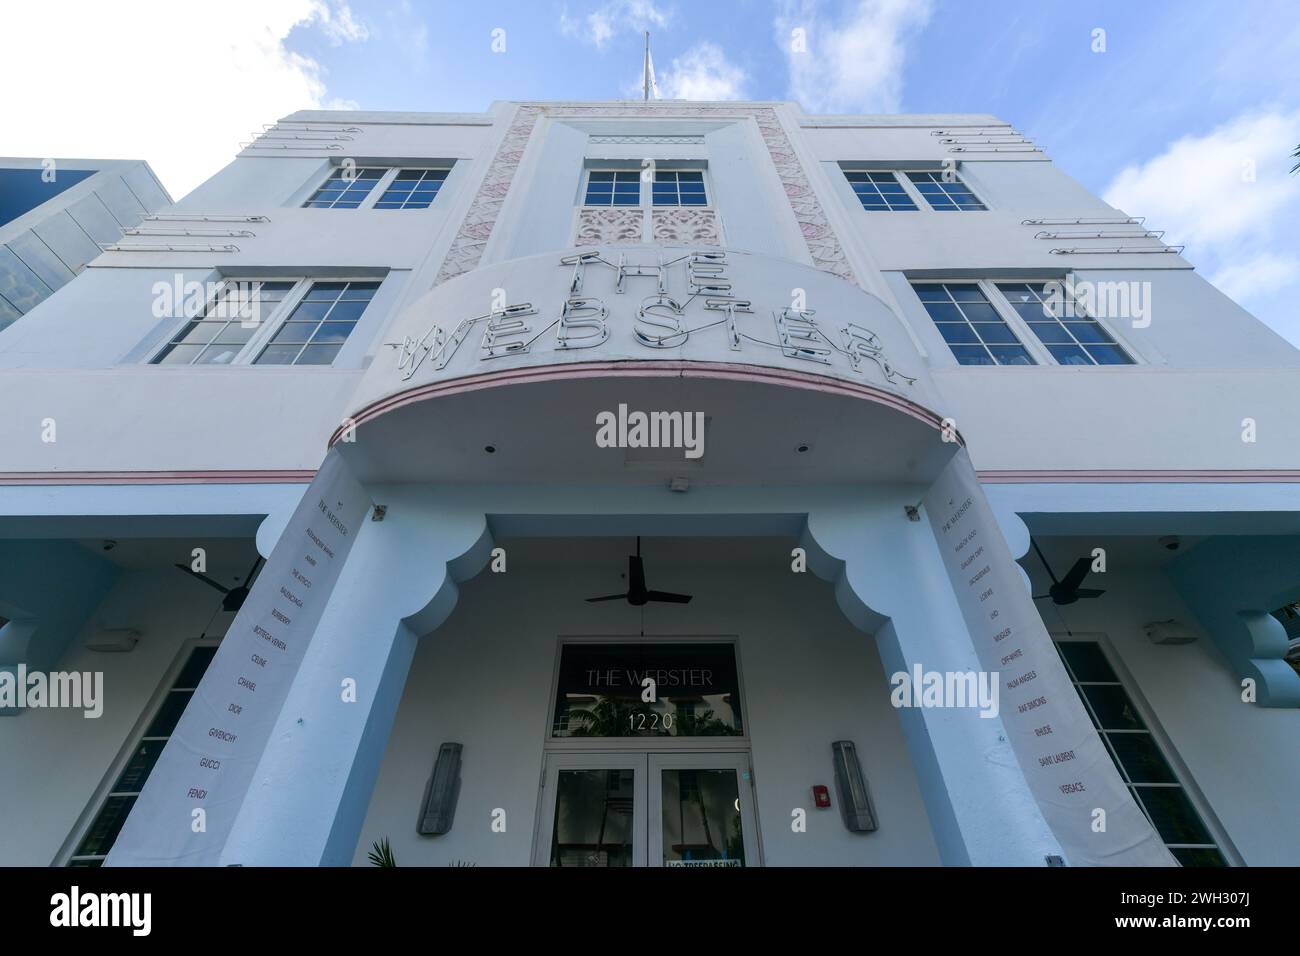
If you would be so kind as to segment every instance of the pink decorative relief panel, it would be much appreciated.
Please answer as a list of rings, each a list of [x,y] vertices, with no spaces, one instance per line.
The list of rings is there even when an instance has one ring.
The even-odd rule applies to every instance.
[[[641,243],[643,239],[643,228],[644,214],[640,208],[587,207],[580,209],[574,243],[576,246],[625,243]]]
[[[652,238],[655,243],[685,245],[721,245],[721,235],[716,212],[709,208],[657,208],[652,211]]]

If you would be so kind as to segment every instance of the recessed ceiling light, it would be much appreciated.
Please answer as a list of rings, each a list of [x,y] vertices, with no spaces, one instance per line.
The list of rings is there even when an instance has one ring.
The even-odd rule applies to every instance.
[[[484,446],[484,451],[489,454],[495,454],[496,450],[495,445],[488,445]]]
[[[812,444],[809,442],[800,442],[795,449],[797,453],[801,454],[809,452],[812,448]]]

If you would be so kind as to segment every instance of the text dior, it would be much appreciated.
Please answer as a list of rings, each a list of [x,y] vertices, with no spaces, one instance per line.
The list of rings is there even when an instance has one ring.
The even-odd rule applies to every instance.
[[[650,412],[630,411],[625,403],[620,403],[617,412],[601,411],[596,414],[596,445],[601,448],[682,448],[686,459],[700,459],[704,453],[705,416],[703,412],[659,411]]]

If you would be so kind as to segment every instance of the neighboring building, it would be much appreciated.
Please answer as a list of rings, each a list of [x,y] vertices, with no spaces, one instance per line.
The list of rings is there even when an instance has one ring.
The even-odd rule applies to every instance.
[[[103,674],[102,716],[30,704],[0,719],[0,864],[133,863],[358,864],[386,837],[400,865],[832,865],[1100,863],[1300,865],[1300,677],[1287,661],[1286,607],[1300,598],[1300,353],[1209,284],[1156,231],[1086,192],[1005,122],[986,115],[808,116],[791,103],[505,103],[482,114],[305,112],[286,117],[167,213],[167,228],[125,237],[28,318],[0,333],[0,674]],[[902,694],[898,674],[999,690],[991,708]],[[93,176],[11,224],[93,187]],[[665,441],[643,443],[641,411]],[[167,197],[136,197],[143,216]]]
[[[107,246],[117,243],[125,233],[141,235],[136,228],[143,219],[171,204],[170,196],[145,162],[133,161],[0,158],[0,330],[8,326],[75,277]]]

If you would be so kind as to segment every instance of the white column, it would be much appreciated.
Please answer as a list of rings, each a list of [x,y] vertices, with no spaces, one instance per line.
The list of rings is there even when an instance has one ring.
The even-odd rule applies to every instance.
[[[928,524],[908,521],[900,504],[873,504],[862,511],[822,509],[808,516],[808,537],[812,567],[836,583],[836,595],[844,611],[857,626],[875,634],[886,675],[909,671],[917,663],[926,671],[976,671],[982,669]],[[1062,852],[1045,822],[1006,738],[1001,718],[982,718],[976,708],[911,708],[898,709],[901,725],[944,865],[1007,866],[1045,866],[1045,857]]]
[[[374,501],[389,505],[384,521],[364,524],[292,685],[221,856],[222,865],[350,865],[418,638],[437,627],[455,605],[457,584],[482,567],[492,546],[484,517],[460,512],[439,513],[398,492],[374,489]],[[344,691],[348,679],[355,682],[355,701]]]

